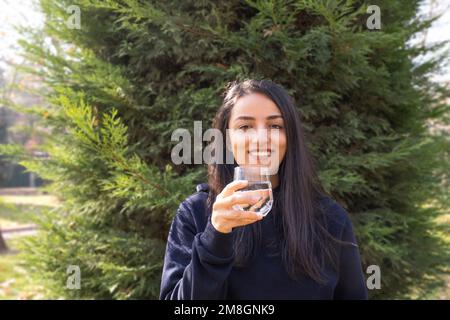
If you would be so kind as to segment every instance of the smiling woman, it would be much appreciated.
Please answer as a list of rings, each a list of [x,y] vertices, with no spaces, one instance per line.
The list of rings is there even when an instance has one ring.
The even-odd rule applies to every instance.
[[[286,132],[284,128],[284,122],[281,112],[275,103],[265,95],[260,93],[255,93],[244,96],[237,101],[231,112],[228,126],[231,144],[233,153],[238,164],[243,165],[247,164],[257,166],[265,166],[270,168],[273,174],[272,184],[275,188],[278,184],[277,172],[280,164],[286,153]]]
[[[230,144],[220,146],[232,150],[234,157],[234,163],[225,164],[215,163],[209,165],[209,184],[198,185],[197,192],[181,204],[170,230],[167,244],[160,295],[160,299],[365,299],[367,296],[358,249],[347,212],[327,195],[319,183],[305,139],[300,119],[293,100],[282,87],[268,80],[249,80],[242,82],[233,82],[228,86],[223,103],[216,115],[213,126],[224,135],[230,134]],[[249,182],[244,180],[233,181],[233,171],[236,166],[270,167],[274,202],[272,210],[265,218],[253,211],[237,211],[232,208],[237,204],[253,204],[259,199],[236,191],[246,187]]]

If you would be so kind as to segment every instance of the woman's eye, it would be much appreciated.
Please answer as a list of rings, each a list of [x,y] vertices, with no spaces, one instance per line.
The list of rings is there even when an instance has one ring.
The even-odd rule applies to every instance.
[[[271,127],[270,125],[271,129],[278,129],[278,130],[282,129],[282,126],[278,125],[271,125]]]
[[[245,131],[246,130],[250,128],[250,126],[246,125],[242,125],[241,127],[240,125],[238,129],[241,130]]]

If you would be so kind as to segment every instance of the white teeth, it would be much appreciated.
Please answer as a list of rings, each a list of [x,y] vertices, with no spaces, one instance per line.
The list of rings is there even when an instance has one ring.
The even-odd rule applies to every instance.
[[[271,152],[255,152],[253,151],[249,153],[253,156],[260,157],[269,157],[271,154]]]

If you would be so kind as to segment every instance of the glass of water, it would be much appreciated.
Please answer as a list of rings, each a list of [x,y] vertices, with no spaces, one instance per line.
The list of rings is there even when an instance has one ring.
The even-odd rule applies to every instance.
[[[247,180],[249,185],[235,192],[249,193],[261,197],[261,199],[256,203],[252,205],[239,204],[233,206],[233,209],[244,211],[252,211],[257,212],[264,216],[268,214],[272,208],[273,202],[272,186],[270,180],[270,176],[268,168],[262,167],[235,167],[234,172],[234,180]]]

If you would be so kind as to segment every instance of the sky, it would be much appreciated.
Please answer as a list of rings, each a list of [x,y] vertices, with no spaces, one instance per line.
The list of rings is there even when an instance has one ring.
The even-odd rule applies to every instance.
[[[33,0],[0,0],[0,68],[4,69],[8,69],[9,67],[5,61],[20,62],[21,58],[18,54],[19,48],[17,41],[20,37],[18,32],[15,30],[14,26],[30,26],[36,28],[38,28],[42,26],[44,22],[44,18],[38,7],[37,1]]]
[[[426,34],[426,43],[430,45],[437,42],[445,40],[450,40],[450,0],[427,0],[421,7],[421,13],[429,17],[430,10],[430,6],[435,14],[441,14],[441,16],[431,27]],[[450,65],[447,65],[443,70],[443,75],[437,75],[433,78],[438,81],[444,81],[450,83]],[[422,42],[424,36],[422,35],[418,37]],[[450,52],[450,43],[446,47]]]
[[[20,63],[19,47],[17,43],[19,35],[13,26],[30,26],[34,28],[38,28],[42,26],[44,22],[43,14],[39,11],[38,0],[0,0],[0,68],[9,70],[9,65],[5,61]],[[426,43],[429,44],[444,40],[450,40],[450,0],[425,0],[421,7],[421,13],[428,17],[431,6],[435,14],[443,13],[440,19],[436,21],[426,34]],[[442,75],[435,75],[433,78],[437,81],[450,82],[450,63],[442,71]],[[421,34],[416,37],[413,41],[423,41],[425,35]],[[381,8],[381,22],[383,17],[383,8]],[[450,50],[450,44],[446,47]],[[403,0],[391,0],[394,1],[405,1]]]

